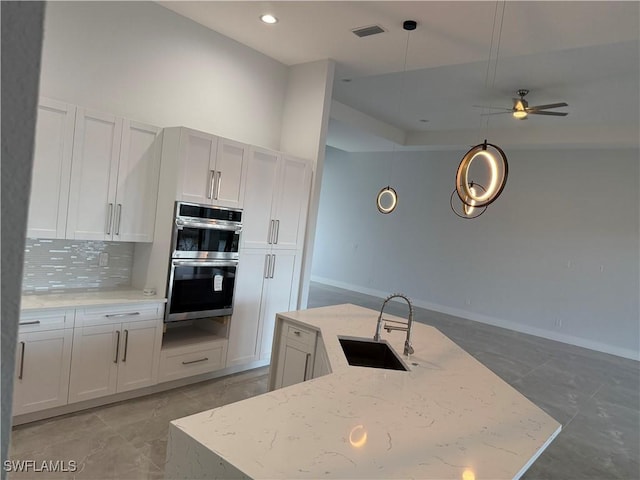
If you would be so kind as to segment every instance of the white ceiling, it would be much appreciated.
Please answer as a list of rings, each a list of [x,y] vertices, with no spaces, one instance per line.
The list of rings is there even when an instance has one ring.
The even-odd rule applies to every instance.
[[[411,149],[456,148],[481,141],[482,135],[489,135],[492,141],[513,146],[637,146],[640,123],[640,4],[636,2],[461,2],[398,1],[358,2],[328,1],[274,2],[191,2],[159,2],[174,11],[290,66],[328,58],[336,60],[336,74],[333,93],[334,103],[327,144],[349,151],[387,150],[402,144]],[[485,117],[475,105],[511,106],[511,99],[519,87],[531,90],[527,98],[532,105],[564,101],[569,104],[567,117],[530,116],[526,121],[517,121],[507,114]],[[376,24],[386,30],[382,34],[358,39],[350,30]],[[264,25],[258,17],[267,11],[280,19],[276,25]],[[419,28],[408,34],[401,26],[405,19],[417,20]],[[503,4],[504,16],[498,50],[496,54]]]

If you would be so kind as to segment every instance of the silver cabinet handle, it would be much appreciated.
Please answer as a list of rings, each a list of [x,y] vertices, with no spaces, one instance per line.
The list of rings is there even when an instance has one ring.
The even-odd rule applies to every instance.
[[[274,253],[272,256],[271,268],[271,272],[269,278],[273,278],[274,276],[275,270],[276,256]]]
[[[110,314],[106,314],[105,317],[109,318],[124,317],[131,316],[135,316],[140,315],[140,312],[127,312],[129,313]]]
[[[117,336],[116,343],[116,350],[114,359],[114,363],[118,363],[119,346],[120,342],[120,330],[116,331]]]
[[[266,253],[265,258],[264,273],[264,277],[265,279],[269,278],[270,266],[270,255]]]
[[[274,220],[270,220],[269,228],[268,233],[268,244],[271,244],[272,242],[272,236],[274,224]]]
[[[218,199],[220,191],[221,179],[221,173],[223,172],[217,171],[217,176],[215,192],[214,199]]]
[[[275,220],[275,226],[276,224],[275,233],[275,239],[273,243],[276,244],[278,243],[279,234],[279,230],[280,220]]]
[[[214,170],[210,170],[209,187],[209,191],[207,196],[208,200],[213,198],[214,184],[215,172]]]
[[[309,359],[311,355],[312,354],[308,353],[306,355],[305,361],[304,376],[304,380],[307,380],[308,378],[308,367]]]
[[[19,322],[20,327],[21,326],[28,325],[34,325],[42,323],[38,320],[34,320],[36,321]]]
[[[208,359],[209,358],[205,357],[204,358],[196,360],[186,362],[184,361],[181,363],[184,365],[192,364],[200,362],[207,361]]]
[[[122,212],[122,204],[117,204],[116,211],[116,219],[117,217],[115,235],[120,235],[120,228]]]
[[[24,341],[20,341],[21,348],[20,367],[19,372],[18,379],[22,379],[23,377],[24,363],[24,358],[26,345]]]
[[[113,203],[109,203],[108,206],[108,213],[106,217],[106,224],[105,226],[106,234],[111,234],[112,217],[113,213]]]
[[[129,333],[127,329],[124,330],[125,337],[124,342],[125,342],[124,347],[124,352],[122,360],[122,362],[126,362],[128,347],[128,339]]]

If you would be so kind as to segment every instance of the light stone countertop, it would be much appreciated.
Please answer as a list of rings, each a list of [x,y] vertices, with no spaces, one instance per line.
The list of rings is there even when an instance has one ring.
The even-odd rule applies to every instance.
[[[71,308],[95,306],[105,306],[118,304],[137,303],[151,303],[166,302],[166,298],[158,295],[149,296],[143,295],[142,290],[132,289],[116,289],[112,290],[108,290],[85,292],[47,293],[22,295],[21,300],[21,311],[25,311],[54,308]]]
[[[561,430],[561,425],[436,329],[420,323],[414,323],[412,337],[415,354],[403,359],[410,368],[409,372],[349,366],[336,336],[372,337],[379,312],[352,305],[341,305],[279,314],[282,319],[299,322],[321,332],[332,370],[331,374],[171,422],[165,478],[330,478],[498,479],[519,478]],[[398,353],[402,354],[405,332],[383,332],[383,336]]]

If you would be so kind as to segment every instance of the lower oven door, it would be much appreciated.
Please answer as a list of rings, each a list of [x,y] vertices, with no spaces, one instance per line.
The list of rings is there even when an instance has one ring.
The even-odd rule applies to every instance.
[[[171,266],[168,294],[168,299],[165,320],[167,322],[217,316],[230,315],[233,310],[233,298],[237,265],[237,260],[179,260],[173,259]]]

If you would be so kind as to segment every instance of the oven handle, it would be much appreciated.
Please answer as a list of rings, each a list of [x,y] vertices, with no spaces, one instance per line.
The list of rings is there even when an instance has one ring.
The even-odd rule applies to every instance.
[[[239,261],[235,260],[208,260],[204,261],[192,260],[172,260],[172,264],[175,266],[205,267],[237,267]]]
[[[180,219],[176,219],[175,223],[178,229],[187,228],[196,228],[209,229],[231,231],[236,231],[240,232],[242,229],[242,224],[228,224],[215,222],[209,222],[187,221]]]

